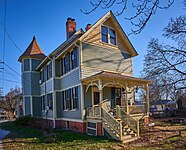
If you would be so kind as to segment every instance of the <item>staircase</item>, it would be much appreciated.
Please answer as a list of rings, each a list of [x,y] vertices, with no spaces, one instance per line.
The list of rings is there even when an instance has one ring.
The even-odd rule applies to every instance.
[[[114,118],[114,117],[103,108],[101,108],[101,115],[103,122],[103,127],[107,132],[113,139],[121,141],[125,143],[136,140],[139,136],[139,122],[134,119],[123,111],[121,108],[116,108],[119,109],[115,112],[120,113],[116,115],[119,119]]]

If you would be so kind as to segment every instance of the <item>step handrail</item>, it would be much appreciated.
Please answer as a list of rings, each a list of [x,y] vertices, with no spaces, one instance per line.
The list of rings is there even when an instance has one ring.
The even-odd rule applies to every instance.
[[[120,112],[120,116],[121,120],[133,130],[136,132],[139,137],[139,120],[136,120],[131,116],[125,112],[119,107]]]
[[[101,110],[102,114],[101,112],[102,116],[101,114],[103,120],[107,122],[105,123],[108,123],[111,127],[120,137],[121,139],[122,134],[121,136],[121,131],[122,129],[120,124],[122,123],[119,122],[110,114],[103,108],[101,108]]]

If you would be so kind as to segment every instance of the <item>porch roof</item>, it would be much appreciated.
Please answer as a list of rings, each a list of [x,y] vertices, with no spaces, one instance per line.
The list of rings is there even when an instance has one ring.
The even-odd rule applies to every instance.
[[[152,81],[143,79],[130,76],[119,74],[110,72],[102,71],[102,72],[86,78],[82,80],[85,82],[89,81],[88,82],[92,81],[96,79],[100,79],[111,80],[109,79],[113,80],[115,80],[119,81],[117,80],[128,81],[137,82],[145,84],[151,84],[151,82]]]

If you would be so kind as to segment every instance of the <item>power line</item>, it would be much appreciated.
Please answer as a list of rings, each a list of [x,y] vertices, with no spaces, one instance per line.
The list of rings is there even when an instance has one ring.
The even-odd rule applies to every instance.
[[[30,84],[32,87],[37,88],[38,88],[38,86],[34,84],[30,81],[25,78],[15,70],[7,64],[4,62],[3,62],[5,66],[7,67],[19,76],[22,77],[22,81],[23,80]],[[50,92],[47,92],[44,90],[41,91],[46,92],[45,94],[48,94]],[[0,58],[0,62],[2,62],[1,60]],[[41,90],[41,89],[40,88],[40,90]]]
[[[20,82],[12,80],[0,78],[0,80],[8,81],[9,82],[20,83]]]
[[[5,32],[7,36],[13,44],[17,50],[20,50],[18,51],[22,53],[22,51],[19,47],[15,42],[11,36],[10,35],[7,29],[6,27]],[[0,18],[0,22],[3,27],[4,25],[1,19]]]

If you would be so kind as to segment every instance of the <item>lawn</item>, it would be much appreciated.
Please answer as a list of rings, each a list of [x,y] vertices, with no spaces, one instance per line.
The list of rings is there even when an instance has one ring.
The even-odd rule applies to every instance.
[[[54,130],[49,134],[44,135],[42,131],[31,128],[25,126],[19,127],[21,126],[15,126],[14,122],[9,122],[3,123],[0,127],[11,132],[7,137],[7,138],[3,140],[4,144],[4,149],[11,150],[20,150],[18,149],[25,150],[36,149],[56,150],[65,149],[69,150],[73,149],[74,150],[79,149],[90,150],[105,149],[112,150],[117,149],[117,150],[121,149],[128,150],[153,150],[157,149],[168,150],[172,150],[177,149],[182,150],[186,149],[186,125],[176,124],[170,123],[164,120],[157,120],[157,125],[153,128],[145,130],[141,132],[141,136],[139,140],[127,144],[123,144],[115,141],[109,140],[103,137],[96,137],[62,130]],[[178,131],[181,131],[181,135],[180,135]]]
[[[99,149],[101,148],[110,149],[118,143],[107,139],[103,137],[95,137],[73,132],[60,130],[53,130],[52,133],[45,135],[40,131],[38,130],[26,127],[19,127],[15,126],[13,122],[2,123],[1,128],[2,128],[11,132],[7,138],[3,140],[4,144],[4,149],[11,150],[20,150],[24,149],[27,150],[32,149],[37,150],[41,149],[52,150],[66,149],[70,150],[83,149]]]

